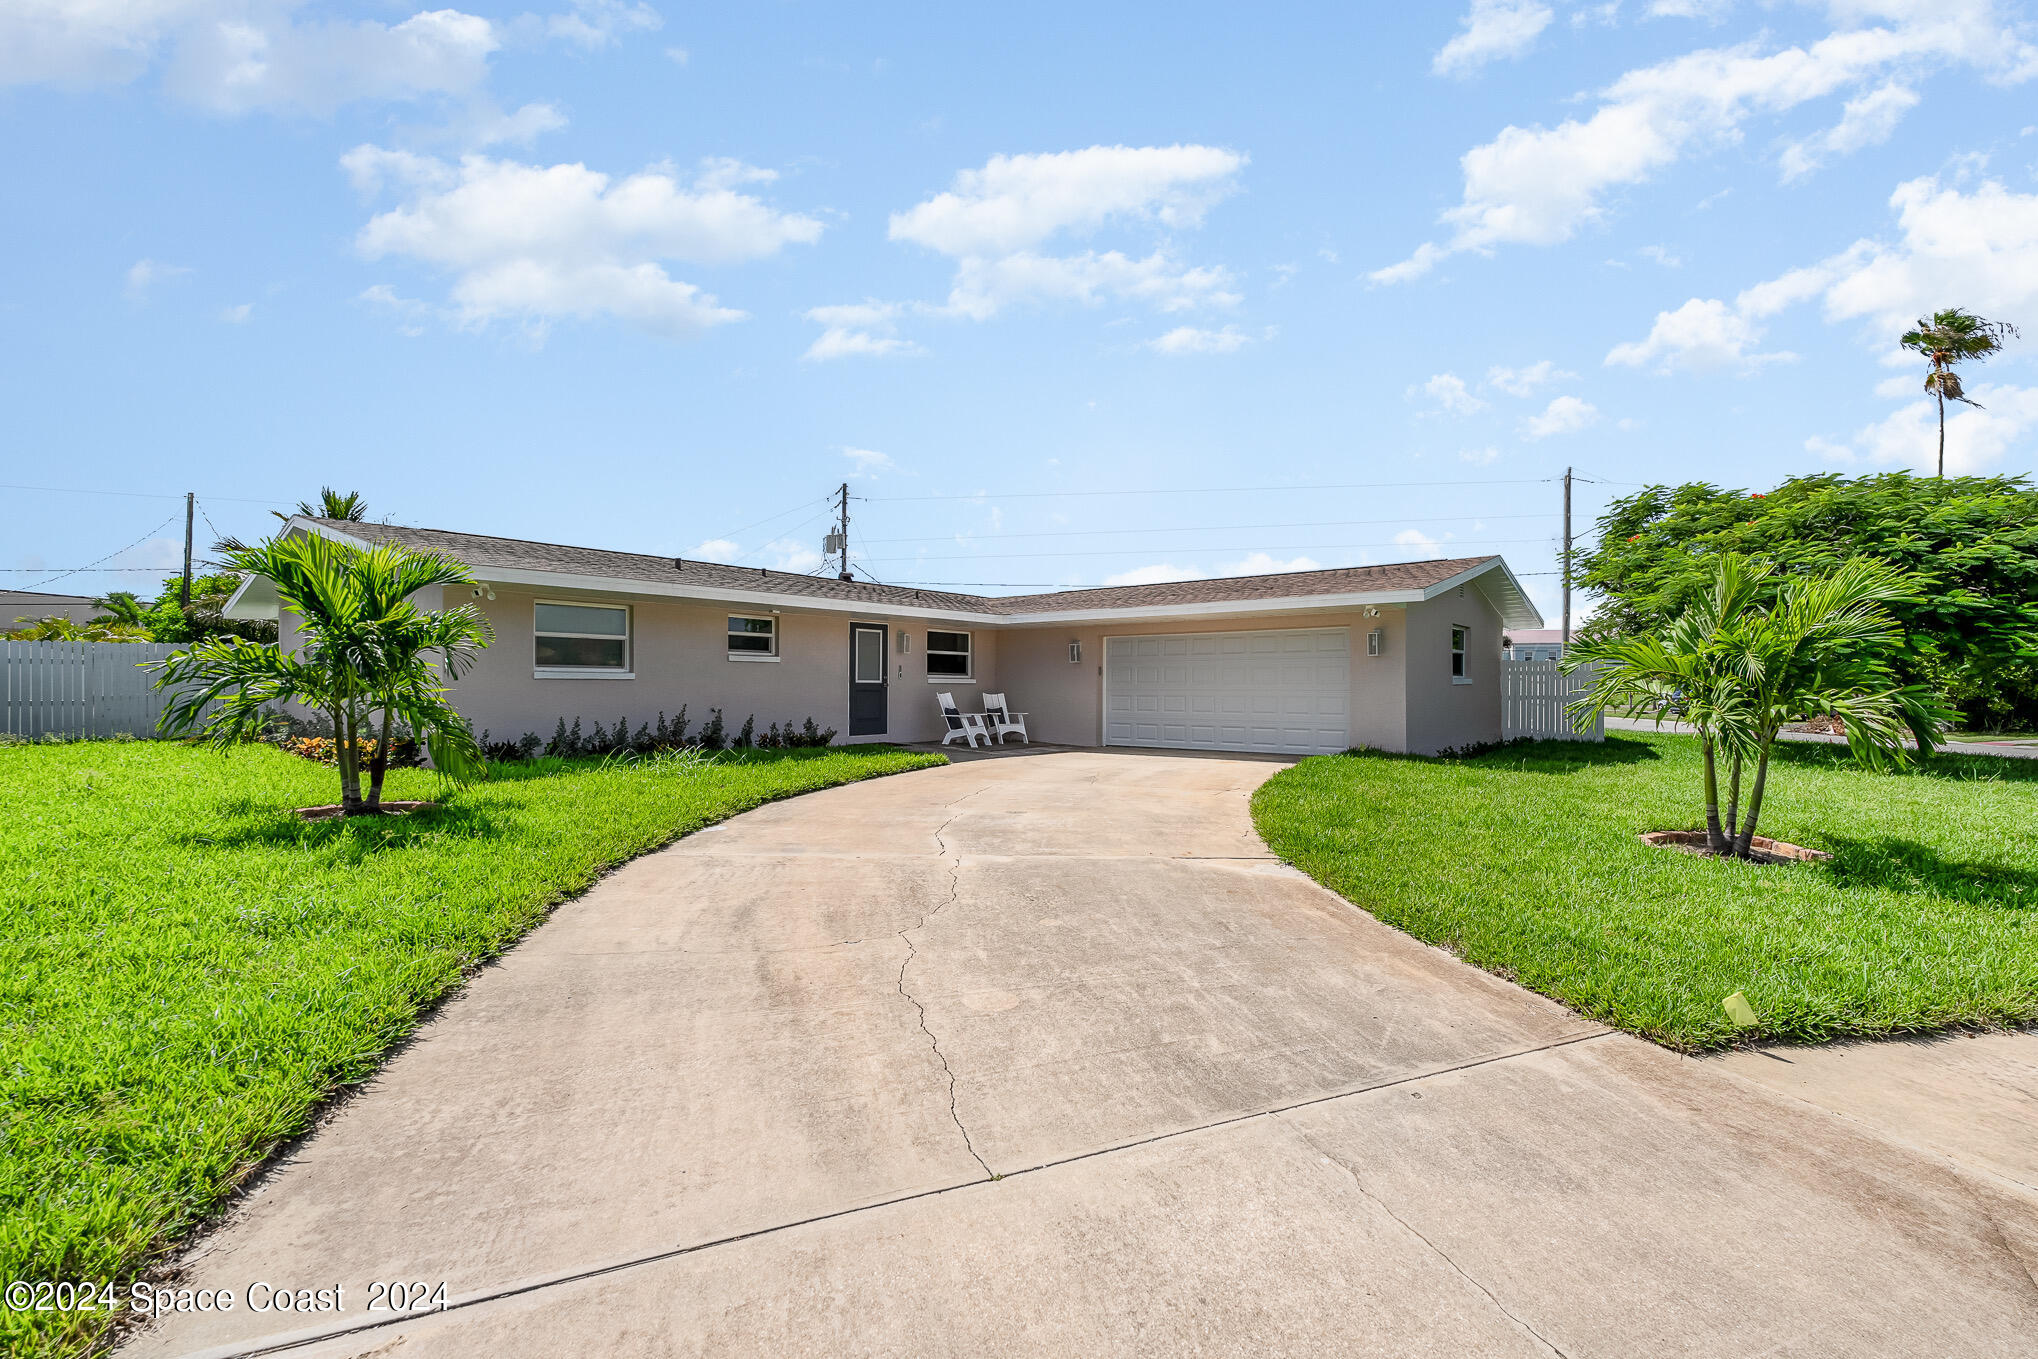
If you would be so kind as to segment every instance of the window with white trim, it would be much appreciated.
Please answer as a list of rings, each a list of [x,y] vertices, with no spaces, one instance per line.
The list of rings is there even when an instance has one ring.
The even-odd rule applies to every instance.
[[[1467,646],[1469,631],[1467,627],[1455,626],[1451,629],[1451,648],[1450,673],[1454,683],[1470,683],[1467,671]]]
[[[775,658],[777,654],[776,618],[767,616],[732,616],[727,619],[727,649],[730,659],[750,659]]]
[[[970,679],[973,675],[971,649],[971,634],[966,631],[930,631],[926,634],[927,669],[929,676],[956,679]]]
[[[628,607],[541,601],[534,604],[535,662],[538,669],[627,672],[630,659],[630,611]]]

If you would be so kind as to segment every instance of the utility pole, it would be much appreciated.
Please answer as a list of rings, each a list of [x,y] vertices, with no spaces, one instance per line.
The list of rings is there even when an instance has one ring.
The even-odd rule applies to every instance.
[[[195,493],[186,492],[186,519],[184,537],[183,565],[180,592],[180,605],[188,609],[190,604],[193,568],[193,544]]]
[[[1572,570],[1572,469],[1567,466],[1563,479],[1563,533],[1562,564],[1562,642],[1567,653],[1571,640],[1571,592]]]
[[[848,536],[849,514],[849,488],[845,481],[839,489],[839,505],[840,515],[838,531],[839,541],[839,580],[848,581],[853,579],[849,563],[849,541]]]

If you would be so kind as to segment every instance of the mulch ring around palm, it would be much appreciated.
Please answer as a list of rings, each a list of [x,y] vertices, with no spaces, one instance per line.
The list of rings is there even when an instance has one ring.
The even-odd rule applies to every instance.
[[[383,801],[377,811],[361,811],[356,815],[406,815],[417,811],[435,808],[440,804],[430,801]],[[344,808],[340,803],[294,809],[297,816],[306,821],[316,821],[340,817],[344,812]]]
[[[1773,840],[1767,837],[1756,836],[1752,838],[1750,861],[1764,863],[1783,863],[1830,860],[1833,856],[1828,852]],[[1644,844],[1654,847],[1670,847],[1709,857],[1726,857],[1707,849],[1707,833],[1700,831],[1660,831],[1643,834],[1639,837]]]

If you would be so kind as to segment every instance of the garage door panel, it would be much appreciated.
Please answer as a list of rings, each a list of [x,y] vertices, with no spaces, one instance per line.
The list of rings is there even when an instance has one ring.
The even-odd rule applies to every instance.
[[[1340,751],[1349,747],[1350,630],[1338,628],[1106,638],[1107,744],[1305,754]]]

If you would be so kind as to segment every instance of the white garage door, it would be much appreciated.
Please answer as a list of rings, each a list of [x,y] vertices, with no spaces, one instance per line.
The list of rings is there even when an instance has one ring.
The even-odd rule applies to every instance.
[[[1350,632],[1344,628],[1118,637],[1106,638],[1105,745],[1236,750],[1302,754],[1339,752],[1349,748]]]

